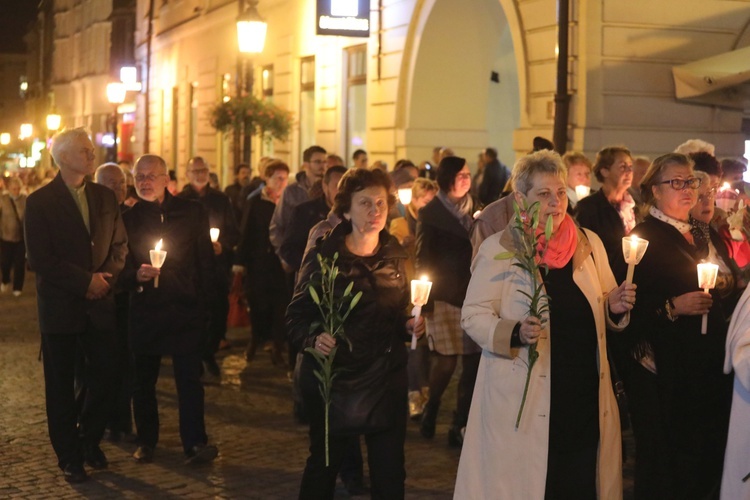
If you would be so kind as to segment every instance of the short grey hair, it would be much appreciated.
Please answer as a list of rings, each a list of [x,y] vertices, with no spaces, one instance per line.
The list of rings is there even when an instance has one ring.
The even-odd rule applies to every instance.
[[[525,156],[516,161],[512,172],[511,181],[515,191],[527,195],[533,184],[533,176],[537,174],[545,174],[554,175],[560,178],[565,185],[567,178],[567,170],[560,155],[554,151],[546,150],[541,150]]]
[[[166,163],[164,159],[158,155],[148,154],[144,154],[137,159],[134,165],[133,170],[134,175],[139,166],[143,163],[154,163],[158,164],[163,171],[164,174],[168,174],[168,168]]]
[[[113,173],[118,172],[122,175],[124,179],[127,179],[126,175],[123,169],[116,163],[111,162],[107,162],[99,166],[95,172],[94,178],[97,184],[101,184],[101,176],[108,172]]]
[[[81,137],[90,138],[89,134],[85,128],[79,127],[80,128],[65,129],[57,134],[52,138],[52,144],[50,154],[58,165],[61,165],[62,154],[68,151],[75,140]]]

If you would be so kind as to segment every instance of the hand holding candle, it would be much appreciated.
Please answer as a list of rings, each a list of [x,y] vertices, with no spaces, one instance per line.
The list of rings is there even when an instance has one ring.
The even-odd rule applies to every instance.
[[[634,267],[640,262],[644,255],[648,246],[648,241],[632,234],[631,236],[622,238],[622,242],[624,259],[628,266],[626,281],[629,285],[633,283]]]
[[[719,266],[711,263],[701,263],[697,265],[698,279],[699,286],[705,293],[709,293],[709,291],[715,287]],[[708,314],[702,314],[701,334],[707,334],[707,320]]]
[[[149,251],[150,258],[151,264],[154,268],[160,269],[162,266],[166,258],[167,252],[162,250],[161,249],[163,243],[161,238],[156,244],[154,249]],[[154,288],[158,288],[159,278],[157,275],[154,279]]]
[[[425,275],[418,280],[411,280],[411,301],[414,305],[412,312],[414,316],[414,324],[416,325],[421,315],[421,307],[427,303],[429,296],[432,284]],[[415,350],[417,346],[417,339],[416,334],[412,334],[411,350]]]

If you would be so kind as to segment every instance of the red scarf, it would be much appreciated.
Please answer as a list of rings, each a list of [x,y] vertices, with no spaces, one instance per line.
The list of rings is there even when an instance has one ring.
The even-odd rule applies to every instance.
[[[537,229],[537,234],[539,237],[537,249],[538,254],[537,259],[538,263],[546,264],[551,269],[559,269],[565,267],[574,254],[577,244],[577,227],[570,215],[566,213],[564,219],[557,230],[553,233],[542,259],[539,255],[543,252],[546,239],[544,235],[544,228],[540,225]]]

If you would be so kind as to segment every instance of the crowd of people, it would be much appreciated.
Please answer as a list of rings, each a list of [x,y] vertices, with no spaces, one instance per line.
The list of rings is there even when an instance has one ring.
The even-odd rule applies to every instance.
[[[51,152],[59,171],[40,184],[7,177],[0,201],[0,253],[3,291],[21,295],[27,261],[36,276],[50,440],[66,480],[79,483],[89,477],[84,467],[106,468],[109,463],[99,445],[107,429],[114,439],[133,433],[138,446],[133,460],[153,462],[160,434],[156,388],[162,356],[171,356],[179,404],[181,441],[188,463],[207,463],[219,456],[204,427],[204,385],[222,377],[216,354],[225,344],[231,292],[239,285],[249,313],[251,339],[244,353],[249,363],[264,349],[294,385],[294,418],[310,427],[310,452],[301,481],[300,498],[332,498],[338,475],[351,495],[366,493],[361,442],[366,443],[371,497],[404,498],[404,445],[408,419],[416,420],[423,438],[434,439],[444,392],[461,362],[447,445],[461,448],[455,498],[622,498],[622,428],[631,421],[636,444],[635,498],[750,498],[748,411],[749,373],[747,311],[750,250],[742,159],[716,159],[711,145],[694,139],[651,161],[620,145],[601,149],[593,162],[582,153],[557,154],[549,141],[536,137],[533,150],[507,168],[492,147],[481,151],[474,176],[469,162],[441,146],[421,165],[400,159],[391,171],[358,149],[348,169],[341,158],[316,145],[304,150],[301,169],[292,180],[289,166],[279,159],[261,158],[254,178],[250,164],[236,165],[234,182],[222,192],[211,180],[209,163],[197,156],[186,163],[186,184],[180,191],[175,175],[160,156],[144,154],[133,165],[108,163],[95,167],[94,146],[83,128],[56,134]],[[622,241],[634,235],[650,242],[630,282]],[[345,299],[351,304],[337,328],[323,316],[320,288],[332,276],[330,296],[340,316]],[[409,281],[424,276],[432,282],[429,298],[417,318],[412,311]],[[720,266],[715,289],[699,289],[695,266],[703,261]],[[327,393],[322,384],[324,366],[337,374]]]

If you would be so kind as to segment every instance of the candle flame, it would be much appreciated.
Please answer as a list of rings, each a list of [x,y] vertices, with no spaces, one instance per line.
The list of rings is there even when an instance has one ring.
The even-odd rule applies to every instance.
[[[720,191],[726,191],[731,189],[731,187],[729,183],[728,182],[724,182],[721,188],[720,187]]]
[[[634,234],[630,236],[631,241],[635,243],[636,242],[637,242],[639,238],[635,235]]]
[[[429,281],[428,276],[426,275],[422,275],[420,278],[421,281]]]
[[[156,251],[160,251],[162,247],[163,241],[162,243],[162,239],[161,239],[156,243],[155,248]]]

